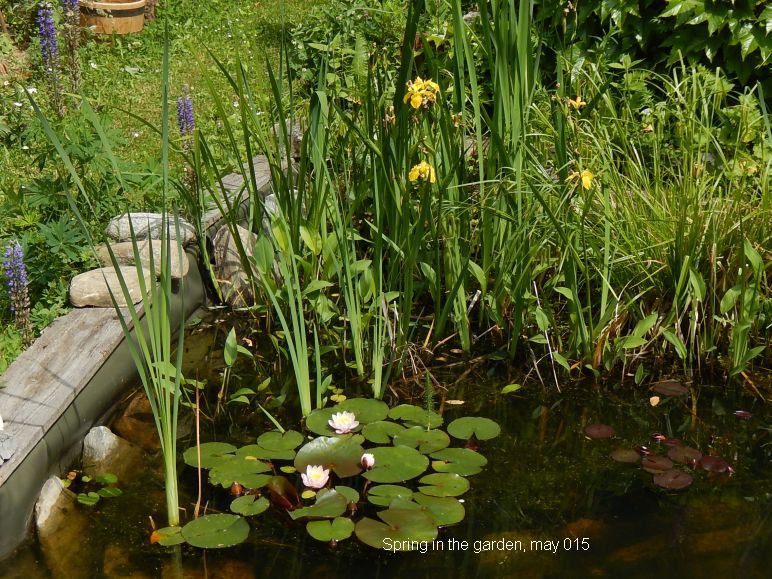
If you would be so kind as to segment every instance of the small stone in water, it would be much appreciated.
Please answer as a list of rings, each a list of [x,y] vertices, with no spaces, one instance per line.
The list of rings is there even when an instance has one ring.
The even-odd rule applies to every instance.
[[[610,426],[602,424],[593,424],[585,427],[585,433],[589,438],[596,439],[601,439],[613,437],[616,431]]]

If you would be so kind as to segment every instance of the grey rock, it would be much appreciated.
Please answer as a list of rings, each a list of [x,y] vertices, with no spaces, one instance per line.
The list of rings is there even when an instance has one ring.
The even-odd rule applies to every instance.
[[[16,449],[16,444],[13,440],[10,435],[0,432],[0,465],[2,465],[5,461],[9,461],[13,455]]]
[[[84,439],[82,460],[85,473],[91,476],[96,476],[108,473],[116,475],[119,479],[124,481],[128,479],[139,470],[143,461],[143,453],[139,448],[114,434],[108,427],[99,426],[91,429]]]
[[[141,266],[150,269],[150,255],[152,247],[153,264],[156,275],[161,275],[161,258],[162,242],[158,240],[146,240],[136,242]],[[189,259],[179,243],[175,241],[170,241],[169,260],[172,279],[179,279],[185,276],[189,269]],[[133,243],[129,242],[112,243],[111,248],[119,265],[135,265],[135,259]],[[110,267],[112,263],[107,245],[100,245],[96,250],[98,259],[103,266]]]
[[[69,294],[71,304],[75,307],[113,307],[110,295],[111,290],[119,306],[128,305],[117,274],[113,267],[95,269],[75,276],[70,283]],[[126,284],[132,303],[139,303],[142,299],[139,277],[136,266],[122,266],[118,269]],[[142,269],[146,290],[149,286],[151,275],[150,270]]]
[[[135,239],[160,239],[162,228],[162,215],[158,213],[128,213],[111,219],[105,231],[108,237],[118,242],[131,241],[132,227]],[[185,245],[196,239],[195,228],[188,222],[180,218],[179,222],[180,236],[180,241]],[[168,227],[168,235],[170,239],[177,239],[176,225],[170,216],[166,216],[169,220]]]
[[[214,239],[214,256],[215,262],[214,271],[224,299],[229,304],[234,307],[248,307],[254,303],[254,294],[249,280],[249,276],[240,259],[237,245],[228,227],[224,227],[219,230]],[[235,226],[247,257],[252,257],[257,239],[257,235],[242,227]]]

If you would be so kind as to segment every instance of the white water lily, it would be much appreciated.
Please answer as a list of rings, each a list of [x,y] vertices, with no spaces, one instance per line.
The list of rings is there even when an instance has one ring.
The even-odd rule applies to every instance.
[[[322,465],[308,465],[305,473],[301,473],[301,477],[304,485],[309,488],[316,489],[320,489],[326,485],[329,479],[329,469],[324,469]]]
[[[366,453],[361,456],[360,462],[363,467],[368,470],[374,466],[375,462],[375,458],[373,454],[369,453]]]
[[[334,429],[337,434],[344,434],[350,432],[359,425],[354,413],[344,411],[342,412],[333,414],[331,419],[327,422],[333,430]]]

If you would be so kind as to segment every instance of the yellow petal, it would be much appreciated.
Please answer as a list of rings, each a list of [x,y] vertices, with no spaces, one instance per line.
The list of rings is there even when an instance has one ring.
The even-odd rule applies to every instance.
[[[423,100],[422,96],[418,93],[414,93],[410,98],[410,102],[412,107],[416,109],[420,108],[421,104],[422,104]]]
[[[591,187],[594,176],[589,170],[583,170],[581,173],[582,186],[586,189],[588,189]]]
[[[418,166],[414,166],[410,171],[408,177],[408,178],[410,182],[414,182],[418,179],[419,175],[419,168]]]

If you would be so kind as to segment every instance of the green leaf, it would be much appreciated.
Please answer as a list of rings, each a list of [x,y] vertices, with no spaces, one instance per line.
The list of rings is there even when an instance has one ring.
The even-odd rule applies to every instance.
[[[235,332],[235,328],[231,328],[226,339],[224,349],[224,360],[227,367],[232,367],[235,362],[237,355],[237,340]]]
[[[429,454],[442,449],[447,448],[450,444],[450,439],[446,433],[441,430],[427,430],[422,427],[412,427],[402,431],[394,436],[393,443],[396,446],[406,446],[412,448],[416,448],[423,454]]]
[[[465,516],[465,510],[463,505],[456,499],[452,497],[437,497],[425,495],[421,493],[416,493],[413,498],[414,502],[403,499],[395,499],[391,504],[391,509],[400,509],[421,510],[431,514],[438,526],[443,526],[452,525],[462,521]]]
[[[236,498],[230,505],[230,510],[235,513],[246,516],[255,516],[267,510],[270,505],[269,501],[264,497],[257,497],[254,495],[247,495]]]
[[[185,543],[185,540],[181,533],[182,528],[178,526],[168,527],[158,529],[154,532],[158,543],[163,546],[173,546]]]
[[[409,480],[418,476],[425,472],[429,465],[429,459],[414,449],[404,446],[382,447],[372,449],[371,452],[376,460],[373,468],[362,475],[366,478],[377,483],[394,483]]]
[[[354,503],[358,503],[360,499],[359,492],[355,489],[347,486],[339,485],[333,488],[340,494],[344,496],[349,504]]]
[[[399,498],[410,501],[413,497],[413,491],[403,486],[386,484],[372,486],[368,492],[367,498],[370,503],[380,506],[389,506],[395,498]]]
[[[317,540],[325,542],[336,541],[340,541],[349,538],[354,531],[355,525],[351,519],[343,517],[337,517],[331,521],[325,520],[307,522],[306,528],[310,536]]]
[[[431,454],[433,469],[438,472],[446,472],[455,473],[464,476],[473,475],[479,473],[488,462],[486,458],[480,454],[472,450],[464,448],[449,448]]]
[[[271,468],[265,463],[251,458],[247,455],[239,457],[234,457],[230,460],[219,464],[211,469],[209,475],[209,479],[212,484],[220,485],[227,489],[235,483],[237,483],[247,488],[254,489],[259,488],[266,485],[272,476],[263,473],[270,472]]]
[[[201,468],[209,469],[232,459],[233,455],[236,451],[236,447],[230,444],[218,442],[208,442],[200,445],[201,463]],[[197,469],[198,465],[198,454],[197,447],[194,446],[186,450],[183,455],[184,463]]]
[[[510,384],[502,388],[501,393],[502,394],[508,394],[516,392],[520,390],[523,386],[520,384]]]
[[[550,325],[549,319],[541,307],[537,307],[534,313],[537,325],[541,332],[546,332]]]
[[[339,477],[343,478],[359,474],[362,470],[360,462],[364,450],[360,443],[364,441],[362,435],[348,435],[325,437],[319,437],[309,442],[300,449],[295,458],[294,465],[298,472],[304,473],[309,465],[320,465],[335,472]]]
[[[404,421],[410,426],[415,425],[427,428],[436,428],[442,425],[443,419],[440,415],[432,411],[429,411],[414,405],[403,404],[395,407],[389,411],[388,415],[391,419]]]
[[[363,429],[361,434],[369,441],[378,444],[390,444],[392,437],[405,430],[405,427],[397,423],[388,421],[378,421],[367,424]]]
[[[643,319],[638,322],[633,330],[631,335],[635,337],[640,338],[644,337],[655,324],[658,318],[658,314],[655,312],[650,314]]]
[[[419,487],[419,491],[426,495],[440,497],[450,497],[460,495],[464,493],[470,488],[470,484],[466,478],[454,473],[438,473],[424,476],[420,479],[420,483],[428,486],[423,486]]]
[[[246,540],[250,528],[245,519],[237,515],[229,514],[213,514],[203,516],[188,523],[182,528],[181,534],[190,545],[201,548],[221,548],[236,545]]]
[[[95,492],[90,492],[86,493],[78,493],[77,498],[78,502],[87,506],[93,506],[98,503],[100,499],[100,495]]]
[[[97,491],[100,497],[109,498],[114,498],[122,495],[123,493],[121,489],[114,487],[104,487]]]
[[[742,288],[738,286],[734,286],[728,290],[722,298],[720,302],[720,313],[724,314],[734,308],[736,304],[738,299],[742,292]]]
[[[324,518],[331,518],[338,517],[346,511],[348,504],[346,497],[334,490],[322,489],[316,494],[316,501],[313,506],[297,509],[293,511],[289,511],[290,517],[294,520],[305,517]]]
[[[304,438],[301,433],[293,430],[283,432],[273,431],[266,432],[259,436],[257,440],[257,444],[262,447],[269,450],[293,450],[302,444]]]
[[[436,539],[438,531],[434,517],[429,513],[421,510],[409,509],[388,509],[377,514],[385,523],[366,517],[360,520],[355,527],[355,532],[360,541],[377,549],[383,549],[387,545],[397,545],[407,550],[417,549],[422,542],[430,542]]]
[[[490,419],[482,417],[464,417],[455,420],[448,425],[447,431],[452,436],[464,440],[470,439],[473,435],[479,440],[486,440],[494,438],[499,435],[501,430],[499,425],[494,421]]]
[[[677,354],[681,360],[685,360],[687,355],[686,348],[682,340],[671,331],[664,328],[661,333],[666,340],[673,345],[675,350]]]

